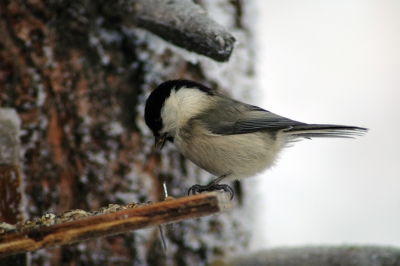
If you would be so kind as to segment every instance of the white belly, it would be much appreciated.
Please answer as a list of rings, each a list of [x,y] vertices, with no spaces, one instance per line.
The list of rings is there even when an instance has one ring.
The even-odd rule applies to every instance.
[[[192,140],[189,142],[185,142],[178,135],[174,140],[175,145],[182,154],[198,166],[210,173],[216,176],[220,176],[229,174],[228,179],[239,179],[253,176],[262,172],[273,165],[279,152],[286,145],[286,140],[282,138],[280,133],[275,142],[268,133],[258,132],[258,133],[231,135],[202,135],[190,138],[183,138]]]

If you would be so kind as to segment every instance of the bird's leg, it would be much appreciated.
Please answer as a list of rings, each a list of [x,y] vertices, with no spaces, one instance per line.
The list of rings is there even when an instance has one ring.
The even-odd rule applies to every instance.
[[[211,182],[207,185],[201,185],[197,184],[190,187],[188,191],[188,195],[192,194],[194,195],[198,193],[215,191],[216,190],[224,190],[225,192],[229,192],[231,196],[229,200],[232,200],[234,196],[234,192],[232,188],[229,186],[225,184],[220,184],[218,183],[230,174],[226,174],[217,178]]]

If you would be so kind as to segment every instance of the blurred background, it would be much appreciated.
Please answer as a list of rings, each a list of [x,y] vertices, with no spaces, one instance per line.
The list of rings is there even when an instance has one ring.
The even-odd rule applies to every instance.
[[[144,104],[150,92],[164,80],[183,78],[194,80],[228,94],[237,99],[259,106],[283,116],[303,122],[351,125],[371,128],[367,135],[356,139],[333,139],[305,140],[284,151],[276,166],[260,176],[244,180],[236,185],[235,209],[229,213],[176,223],[173,230],[165,229],[168,252],[164,252],[157,227],[15,256],[0,260],[1,265],[205,265],[217,259],[269,247],[317,244],[374,244],[400,246],[400,142],[397,136],[400,128],[400,1],[297,1],[203,0],[193,1],[208,12],[185,12],[189,14],[206,14],[233,35],[237,41],[228,62],[220,63],[210,58],[193,53],[188,47],[177,47],[162,39],[138,22],[142,14],[140,8],[151,2],[157,12],[147,17],[157,22],[161,13],[179,17],[179,13],[162,12],[154,2],[146,0],[112,1],[7,1],[0,1],[0,108],[13,112],[15,119],[6,120],[20,129],[19,141],[14,145],[20,156],[12,165],[0,165],[10,174],[0,174],[0,188],[7,192],[0,195],[0,222],[14,223],[37,219],[47,212],[59,214],[71,209],[96,210],[111,203],[124,204],[131,202],[164,201],[162,182],[167,181],[170,196],[186,197],[187,189],[194,184],[206,184],[215,178],[184,158],[172,144],[160,151],[154,148],[154,139],[143,119]],[[169,1],[169,5],[194,4],[190,1]],[[7,197],[13,190],[17,196]],[[11,170],[17,173],[17,183]],[[200,23],[196,27],[207,29]]]
[[[257,177],[245,182],[248,187],[256,188],[256,224],[251,247],[255,249],[286,245],[323,244],[374,244],[400,246],[400,141],[399,137],[400,125],[400,1],[267,1],[257,0],[257,7],[259,11],[256,27],[256,39],[258,52],[257,77],[259,92],[264,97],[258,97],[255,103],[268,110],[295,120],[310,123],[326,123],[361,126],[371,129],[366,136],[355,139],[327,139],[305,140],[284,151],[276,167]]]

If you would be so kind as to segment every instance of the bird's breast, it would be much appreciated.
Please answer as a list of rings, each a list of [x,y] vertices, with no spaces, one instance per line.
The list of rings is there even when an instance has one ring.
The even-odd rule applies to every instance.
[[[174,142],[179,151],[188,159],[204,170],[216,176],[224,175],[230,173],[230,177],[234,179],[239,179],[255,175],[263,171],[273,165],[279,152],[284,145],[278,140],[271,137],[269,134],[261,132],[247,134],[229,135],[203,134],[187,135],[183,132],[180,132],[184,134],[177,134]]]

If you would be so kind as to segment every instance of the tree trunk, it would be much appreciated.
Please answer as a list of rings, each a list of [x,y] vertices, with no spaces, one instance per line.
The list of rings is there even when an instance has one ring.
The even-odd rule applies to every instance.
[[[209,70],[210,58],[206,63],[189,61],[168,44],[157,37],[136,28],[126,18],[128,10],[121,11],[125,5],[136,1],[119,1],[111,6],[110,1],[5,1],[0,2],[0,107],[14,108],[21,120],[20,137],[22,183],[19,188],[25,201],[15,198],[27,220],[37,218],[49,211],[57,214],[70,209],[96,210],[111,203],[124,204],[131,202],[162,201],[164,197],[162,182],[167,181],[171,196],[183,197],[192,184],[207,182],[213,178],[192,165],[171,145],[160,152],[154,148],[152,136],[144,123],[143,114],[144,104],[148,94],[159,83],[168,79],[182,78],[191,79],[222,89],[227,89]],[[167,254],[162,249],[158,228],[153,228],[32,253],[29,258],[31,265],[167,265],[201,265],[227,253],[239,250],[246,246],[248,239],[248,229],[242,225],[245,218],[238,219],[233,213],[177,223],[173,229],[165,228],[168,248]],[[246,29],[240,25],[242,1],[219,1],[233,10],[230,28],[246,34]],[[22,217],[20,212],[8,221],[0,214],[1,222],[13,223]],[[251,75],[251,71],[243,72],[239,76]],[[158,45],[164,45],[167,49],[157,50]],[[218,5],[211,1],[203,5]]]

